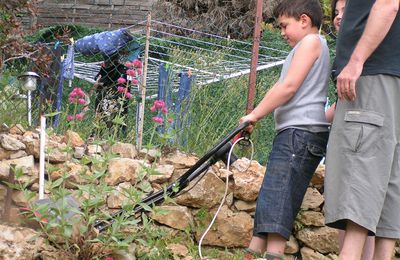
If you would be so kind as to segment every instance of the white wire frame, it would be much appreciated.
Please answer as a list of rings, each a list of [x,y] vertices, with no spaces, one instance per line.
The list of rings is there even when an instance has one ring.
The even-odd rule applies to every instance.
[[[146,89],[157,91],[158,87],[159,69],[160,64],[169,64],[173,71],[177,74],[183,71],[190,71],[195,77],[196,84],[200,86],[245,75],[250,73],[250,68],[252,52],[252,43],[233,39],[190,29],[179,26],[158,21],[151,20],[150,47],[148,58],[148,69]],[[268,69],[282,64],[287,55],[286,51],[267,47],[260,43],[257,71]],[[100,69],[101,62],[96,62],[88,63],[75,61],[75,77],[94,83],[94,77]],[[146,22],[144,21],[128,28],[131,34],[139,42],[144,41],[145,37],[145,29]],[[179,81],[178,75],[173,77],[173,88],[177,88]]]

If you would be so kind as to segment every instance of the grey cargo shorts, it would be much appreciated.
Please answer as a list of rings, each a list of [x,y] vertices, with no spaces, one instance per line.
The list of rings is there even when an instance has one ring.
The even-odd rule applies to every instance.
[[[342,101],[338,102],[328,143],[326,163],[325,192],[325,212],[326,222],[328,226],[345,229],[345,220],[350,220],[360,225],[382,237],[395,238],[400,238],[400,153],[399,149],[400,129],[400,78],[387,75],[361,76],[356,85],[357,98],[354,102]]]

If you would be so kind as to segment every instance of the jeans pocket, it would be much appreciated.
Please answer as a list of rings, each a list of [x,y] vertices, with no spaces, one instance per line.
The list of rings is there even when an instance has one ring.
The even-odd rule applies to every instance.
[[[308,152],[314,156],[319,157],[321,158],[325,156],[326,150],[326,149],[327,148],[312,144],[308,144],[307,147]]]

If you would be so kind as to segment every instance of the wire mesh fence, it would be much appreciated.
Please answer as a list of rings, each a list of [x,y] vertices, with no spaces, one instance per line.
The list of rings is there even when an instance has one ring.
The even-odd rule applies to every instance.
[[[77,131],[85,138],[111,139],[136,143],[140,134],[144,145],[166,142],[191,152],[203,152],[238,124],[239,118],[244,115],[251,56],[252,40],[239,40],[155,20],[129,19],[101,27],[93,27],[87,20],[88,15],[100,19],[113,14],[113,12],[98,14],[98,8],[88,8],[86,16],[75,15],[72,23],[61,18],[59,12],[53,18],[48,11],[43,14],[52,23],[29,35],[26,39],[44,53],[40,60],[23,58],[10,60],[2,67],[0,91],[1,100],[0,121],[9,125],[20,123],[25,126],[37,127],[39,114],[47,114],[48,126],[61,133],[69,129]],[[260,48],[258,64],[259,73],[257,91],[259,99],[277,77],[278,67],[287,53],[287,48],[279,38],[279,34],[265,30]],[[263,135],[259,147],[259,158],[266,157],[273,135],[272,118],[267,118],[260,125],[253,136]],[[35,89],[28,93],[20,76],[27,71],[33,71],[39,75]],[[58,6],[64,10],[77,9],[77,4],[52,1],[51,8]],[[165,101],[166,110],[157,113],[153,107],[155,99]],[[163,117],[165,125],[156,120]],[[139,120],[143,120],[143,128],[139,127]],[[85,95],[79,96],[81,90]],[[140,115],[141,109],[145,115]]]

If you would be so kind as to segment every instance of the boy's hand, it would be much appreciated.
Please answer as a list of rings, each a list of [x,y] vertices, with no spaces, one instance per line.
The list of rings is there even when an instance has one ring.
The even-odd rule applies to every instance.
[[[254,126],[258,120],[257,117],[256,117],[251,113],[243,117],[239,120],[239,123],[249,122],[251,124],[247,127],[246,127],[245,131],[251,134],[254,128]]]

